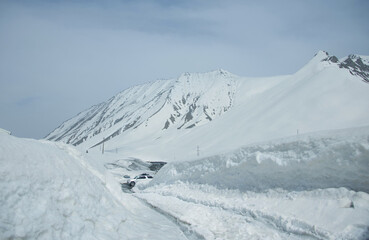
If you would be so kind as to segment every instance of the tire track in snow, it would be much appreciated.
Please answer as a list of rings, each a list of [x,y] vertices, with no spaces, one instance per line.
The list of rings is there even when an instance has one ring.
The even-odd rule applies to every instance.
[[[177,196],[165,195],[154,193],[164,197],[174,197],[183,202],[200,205],[205,208],[215,208],[222,210],[231,214],[240,216],[245,219],[247,223],[255,225],[278,233],[284,240],[285,236],[289,239],[316,239],[320,240],[325,239],[330,239],[330,235],[329,233],[314,226],[297,219],[268,214],[259,210],[254,210],[243,207],[228,207],[223,204],[215,203]],[[137,196],[137,194],[133,194],[139,199],[152,208],[170,218],[175,219],[176,223],[185,224],[186,228],[191,227],[191,224],[179,219],[175,216],[167,211],[154,205],[156,203],[150,203],[145,198]],[[199,239],[205,239],[203,236]]]
[[[190,223],[183,221],[166,211],[150,203],[145,199],[139,197],[135,195],[132,195],[142,202],[145,205],[151,209],[162,215],[179,227],[180,231],[181,230],[188,240],[206,240],[205,237],[193,230]]]
[[[309,224],[297,219],[290,218],[268,214],[262,211],[258,210],[254,210],[243,207],[239,208],[233,207],[227,207],[222,204],[214,203],[209,205],[209,202],[176,196],[180,200],[204,205],[206,207],[217,207],[225,211],[231,212],[245,217],[248,219],[252,218],[254,220],[264,224],[281,232],[295,235],[299,237],[303,237],[313,239],[329,239],[329,234],[323,230],[319,229],[315,226]]]
[[[297,219],[285,218],[281,216],[274,216],[257,210],[243,209],[241,211],[236,209],[220,207],[224,210],[229,211],[247,217],[252,217],[254,221],[258,221],[268,226],[276,229],[284,233],[290,234],[294,235],[299,238],[314,239],[329,239],[329,235],[326,232]]]

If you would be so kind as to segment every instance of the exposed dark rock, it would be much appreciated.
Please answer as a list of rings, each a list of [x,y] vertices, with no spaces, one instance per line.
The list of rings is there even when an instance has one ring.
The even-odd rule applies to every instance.
[[[338,63],[339,61],[337,57],[335,56],[330,56],[322,60],[323,61],[321,62],[326,61],[334,63]]]
[[[189,111],[185,116],[185,122],[188,122],[193,119],[192,111]]]
[[[114,125],[121,121],[121,119],[122,121],[124,117],[120,117],[122,118],[117,119],[114,121]]]
[[[209,119],[207,120],[212,121],[212,119],[209,114],[208,114],[206,110],[209,108],[206,106],[204,106],[203,109],[204,114],[206,115],[206,119]]]
[[[119,135],[121,130],[122,129],[119,129],[113,133],[110,137],[111,138],[112,138]]]
[[[126,125],[125,126],[123,130],[124,131],[125,131],[132,127],[138,122],[139,118],[133,121],[133,122]]]
[[[340,68],[344,68],[349,70],[352,75],[360,76],[363,80],[365,82],[369,83],[369,65],[364,64],[364,63],[360,57],[353,55],[349,55],[349,57],[339,65]]]
[[[100,128],[94,132],[93,135],[94,136],[100,133],[101,132],[101,128]]]
[[[87,136],[84,137],[72,145],[76,146],[84,142],[87,138]]]
[[[170,124],[168,120],[167,120],[163,129],[168,129]]]

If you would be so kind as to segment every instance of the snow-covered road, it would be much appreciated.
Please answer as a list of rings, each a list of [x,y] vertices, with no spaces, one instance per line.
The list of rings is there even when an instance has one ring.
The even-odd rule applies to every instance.
[[[289,192],[281,190],[272,190],[261,193],[248,192],[244,193],[233,190],[220,190],[211,186],[201,185],[195,185],[179,182],[175,184],[151,187],[134,193],[136,197],[143,199],[156,208],[181,222],[186,223],[192,230],[205,239],[359,239],[368,232],[369,212],[369,194],[350,191],[344,188],[319,190],[304,192]]]

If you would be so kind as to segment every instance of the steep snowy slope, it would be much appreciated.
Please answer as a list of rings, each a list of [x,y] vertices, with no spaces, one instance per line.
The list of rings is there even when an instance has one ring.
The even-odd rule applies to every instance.
[[[92,107],[64,123],[47,136],[46,139],[65,142],[77,145],[86,140],[93,139],[98,142],[102,139],[101,135],[97,138],[93,137],[102,133],[105,138],[109,139],[126,132],[139,127],[144,127],[148,135],[159,130],[164,130],[172,128],[179,129],[187,129],[204,124],[216,118],[228,110],[232,105],[235,92],[235,80],[236,76],[223,70],[218,70],[213,72],[194,74],[185,73],[177,79],[167,80],[163,80],[133,87],[120,93],[106,102]]]
[[[50,140],[61,141],[77,145],[83,149],[89,149],[98,145],[105,141],[105,150],[149,160],[163,159],[167,161],[189,159],[224,152],[252,142],[288,136],[305,132],[363,126],[369,124],[369,84],[367,84],[368,66],[368,57],[351,55],[340,60],[320,50],[309,63],[296,73],[292,75],[267,78],[241,78],[223,70],[199,74],[183,74],[177,79],[159,81],[134,87],[122,92],[105,103],[95,106],[64,123],[46,137]]]

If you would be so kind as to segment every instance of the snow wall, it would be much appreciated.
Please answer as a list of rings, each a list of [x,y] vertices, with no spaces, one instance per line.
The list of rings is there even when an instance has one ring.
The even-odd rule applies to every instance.
[[[161,169],[150,185],[165,183],[172,183],[178,181],[214,185],[219,188],[238,189],[242,191],[263,191],[267,189],[278,188],[295,191],[310,190],[314,189],[344,187],[356,191],[363,191],[369,193],[369,126],[360,128],[314,133],[257,144],[252,144],[232,152],[193,161],[169,163]]]
[[[114,198],[103,181],[87,170],[86,164],[75,149],[64,144],[26,139],[21,139],[5,134],[0,134],[0,239],[125,239],[126,231],[132,226],[123,224],[129,216],[129,212],[122,205],[119,200]]]

